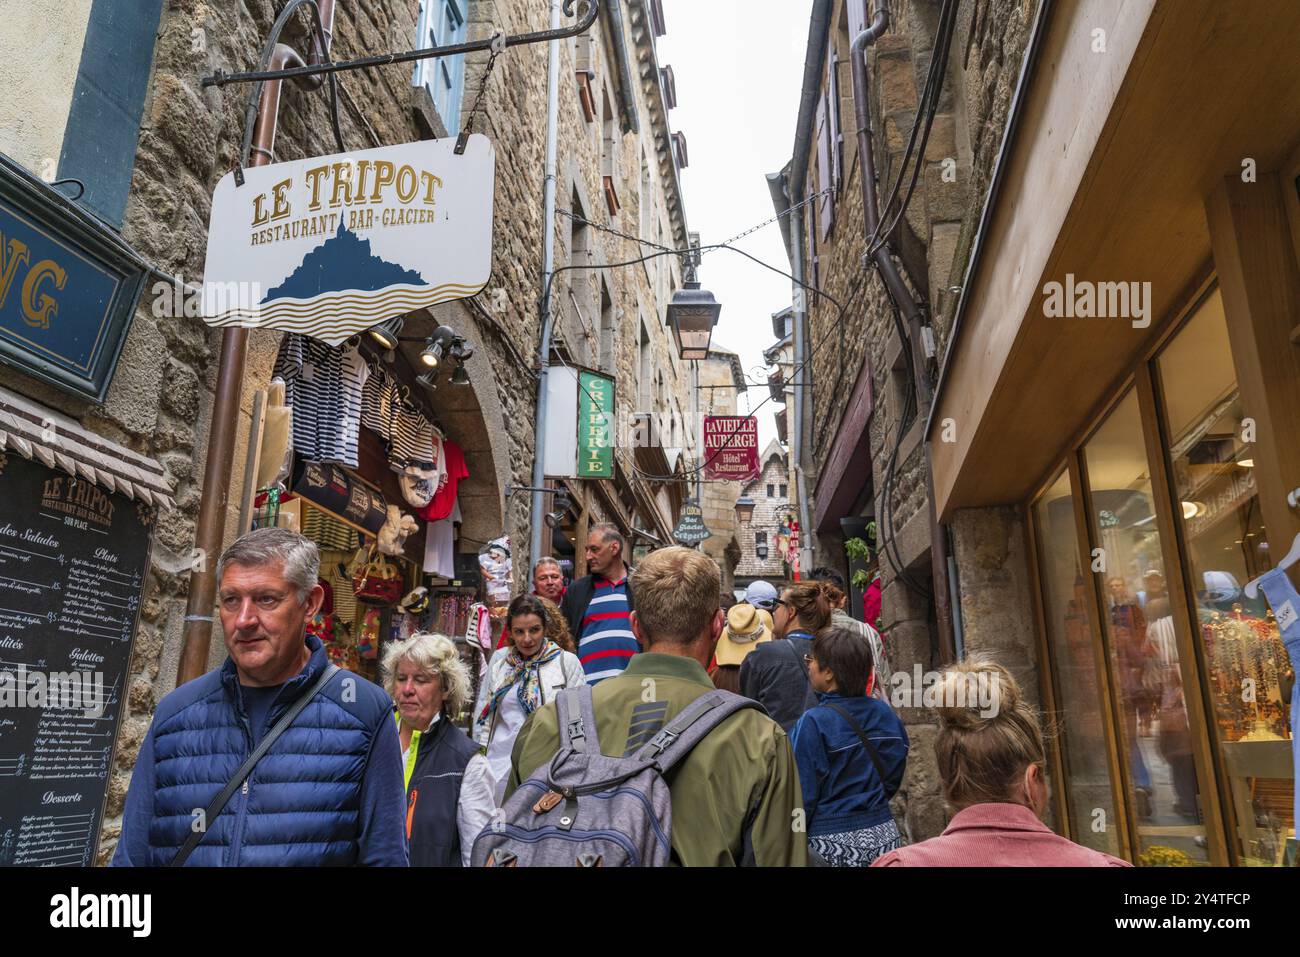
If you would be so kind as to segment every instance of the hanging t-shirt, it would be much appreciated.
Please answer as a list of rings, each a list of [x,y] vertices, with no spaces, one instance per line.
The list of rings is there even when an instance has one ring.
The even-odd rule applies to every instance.
[[[455,578],[454,551],[454,526],[462,520],[458,501],[453,504],[452,513],[448,518],[430,523],[426,529],[426,544],[423,569],[426,573],[448,579]]]
[[[295,451],[309,460],[332,462],[355,468],[362,409],[362,393],[370,371],[356,348],[340,348],[294,333],[288,333],[282,340],[273,373],[286,381],[286,404],[292,408],[292,440]]]
[[[398,405],[391,421],[389,464],[392,469],[399,472],[409,467],[429,472],[436,470],[437,455],[434,449],[435,428],[423,414]]]
[[[442,450],[446,473],[446,481],[435,495],[428,506],[419,512],[419,516],[430,522],[444,519],[450,515],[457,499],[459,481],[469,477],[462,450],[456,443],[448,439],[443,442]]]
[[[434,426],[422,412],[409,406],[402,398],[402,386],[385,372],[368,380],[362,394],[361,422],[384,440],[390,468],[398,473],[411,468],[437,484],[441,477],[437,474],[440,455],[440,435]]]

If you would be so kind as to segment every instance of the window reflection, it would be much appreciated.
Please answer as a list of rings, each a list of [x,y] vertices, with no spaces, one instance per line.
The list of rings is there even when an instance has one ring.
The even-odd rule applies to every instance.
[[[1167,592],[1164,548],[1156,520],[1137,393],[1131,390],[1084,447],[1089,491],[1095,523],[1095,541],[1102,551],[1095,555],[1104,578],[1103,623],[1107,633],[1114,688],[1121,717],[1120,729],[1130,802],[1137,823],[1137,862],[1149,865],[1207,862],[1207,849],[1186,708],[1183,674]]]
[[[1045,617],[1055,685],[1057,713],[1054,717],[1064,764],[1064,783],[1073,840],[1104,853],[1120,854],[1099,684],[1087,593],[1090,582],[1080,567],[1077,534],[1069,473],[1065,472],[1033,506]]]
[[[1254,601],[1246,596],[1242,586],[1273,566],[1261,517],[1255,480],[1253,440],[1238,390],[1221,300],[1217,289],[1168,345],[1157,362],[1171,439],[1169,462],[1188,554],[1190,583],[1219,745],[1237,826],[1238,849],[1246,864],[1279,864],[1284,860],[1287,840],[1295,835],[1288,703],[1294,676],[1269,605],[1261,592]]]

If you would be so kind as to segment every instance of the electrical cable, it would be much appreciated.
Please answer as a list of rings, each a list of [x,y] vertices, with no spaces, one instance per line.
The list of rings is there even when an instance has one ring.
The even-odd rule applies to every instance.
[[[912,125],[907,146],[892,187],[872,235],[868,240],[866,256],[871,257],[887,241],[910,203],[923,161],[931,128],[941,93],[956,15],[956,0],[945,0],[936,32],[936,38],[925,85],[923,89],[916,121]],[[888,227],[883,226],[890,216],[890,209],[898,199],[898,192],[909,165],[913,167],[907,193]],[[916,135],[923,128],[919,153],[916,149]]]
[[[743,256],[759,265],[788,279],[805,289],[821,295],[838,308],[840,324],[844,321],[846,307],[831,295],[796,279],[791,275],[736,247],[719,244],[712,244],[684,250],[663,249],[638,258],[616,263],[608,263],[601,266],[575,265],[556,267],[548,278],[547,286],[541,299],[543,313],[549,311],[555,277],[561,272],[591,268],[618,268],[638,264],[667,255],[681,255],[717,249],[728,249]],[[739,423],[710,456],[686,474],[692,475],[704,469],[729,445],[732,438],[740,433]],[[824,343],[835,325],[814,346],[809,355],[793,372],[797,372],[809,363],[816,352]],[[750,412],[755,412],[773,398],[769,395]],[[674,476],[649,478],[655,481],[672,481]],[[599,229],[605,228],[600,224],[582,220],[588,224]],[[575,214],[570,214],[576,219],[583,219]]]

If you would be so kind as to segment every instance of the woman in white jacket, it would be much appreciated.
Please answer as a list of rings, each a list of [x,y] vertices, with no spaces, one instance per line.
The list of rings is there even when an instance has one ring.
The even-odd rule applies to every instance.
[[[490,660],[481,682],[475,709],[474,737],[480,746],[485,746],[488,763],[496,784],[496,801],[500,803],[510,773],[511,753],[516,736],[529,715],[553,699],[562,689],[585,684],[585,676],[578,658],[546,637],[549,618],[547,610],[535,596],[521,595],[513,600],[507,612],[508,645],[497,650]],[[520,769],[525,776],[534,769]]]

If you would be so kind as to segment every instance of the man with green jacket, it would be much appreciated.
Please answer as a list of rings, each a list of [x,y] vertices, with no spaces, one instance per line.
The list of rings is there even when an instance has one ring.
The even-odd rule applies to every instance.
[[[759,710],[744,709],[726,718],[666,775],[672,803],[671,861],[685,866],[806,866],[807,845],[800,787],[791,746],[783,729]],[[704,553],[672,546],[651,553],[631,575],[631,591],[636,597],[629,625],[645,651],[632,657],[625,671],[594,686],[592,693],[601,750],[609,756],[631,756],[695,699],[715,689],[705,669],[725,622],[718,603],[720,576],[717,564]],[[554,702],[534,711],[515,740],[507,797],[539,767],[553,759],[560,745]]]

